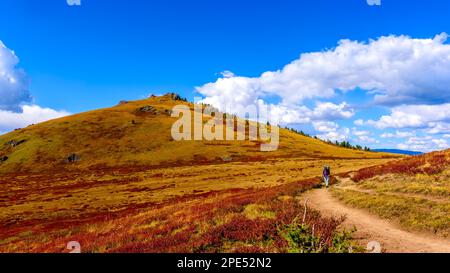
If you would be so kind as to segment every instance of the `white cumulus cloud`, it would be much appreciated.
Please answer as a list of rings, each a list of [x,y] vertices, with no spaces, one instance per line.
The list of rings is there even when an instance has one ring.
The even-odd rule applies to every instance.
[[[28,102],[31,100],[31,96],[28,90],[28,80],[24,71],[18,68],[17,67],[19,60],[15,53],[4,45],[2,41],[0,41],[0,110],[20,111],[20,105],[24,102]]]
[[[446,139],[436,138],[431,137],[433,136],[425,136],[421,137],[412,137],[410,138],[406,141],[397,145],[397,148],[404,150],[412,150],[416,151],[427,152],[435,150],[442,150],[450,148],[450,147]]]
[[[339,127],[337,123],[333,122],[321,121],[317,121],[319,122],[313,122],[313,126],[317,132],[327,132],[336,131]]]
[[[338,128],[335,130],[326,132],[322,132],[322,133],[317,135],[317,137],[325,141],[333,141],[333,142],[337,141],[342,142],[340,141],[345,141],[349,140],[350,136],[350,132],[351,133],[349,128]]]
[[[2,41],[0,41],[0,135],[9,131],[27,126],[33,124],[68,115],[69,113],[65,111],[59,111],[31,104],[32,99],[28,88],[29,82],[25,72],[17,67],[19,63],[19,59],[13,51],[6,47]]]
[[[13,130],[18,128],[22,128],[32,124],[34,124],[61,117],[69,115],[71,113],[64,111],[58,111],[48,108],[43,108],[37,105],[22,105],[22,112],[14,112],[10,111],[0,110],[0,131],[4,132]]]
[[[323,102],[318,102],[313,110],[312,116],[316,119],[323,120],[330,120],[347,119],[352,117],[355,113],[355,111],[345,102],[344,102],[340,104],[336,104],[329,102],[321,103]]]
[[[387,36],[365,42],[346,40],[341,40],[336,48],[326,51],[301,54],[300,58],[290,63],[280,70],[264,72],[260,77],[248,77],[236,76],[229,71],[225,72],[225,77],[196,88],[197,91],[214,103],[254,103],[257,99],[272,96],[277,96],[282,99],[282,104],[289,105],[301,103],[304,99],[329,98],[334,96],[337,90],[348,92],[359,88],[375,95],[375,102],[390,105],[420,103],[424,104],[441,102],[450,100],[450,45],[446,44],[447,34],[442,34],[430,39],[416,39],[405,36]]]
[[[263,72],[259,77],[248,77],[236,75],[229,71],[224,71],[219,79],[195,88],[204,98],[202,102],[210,104],[224,111],[235,110],[230,112],[240,113],[250,105],[270,106],[272,117],[281,124],[311,124],[319,138],[341,141],[349,139],[365,143],[380,143],[379,137],[375,138],[367,131],[357,131],[339,127],[339,121],[356,117],[355,126],[373,126],[382,130],[390,128],[405,129],[401,132],[381,134],[381,138],[405,139],[414,137],[415,133],[406,133],[407,129],[420,130],[428,134],[450,134],[450,45],[446,43],[448,36],[445,32],[432,38],[412,38],[404,35],[398,36],[391,35],[365,41],[340,40],[335,48],[318,52],[305,53],[279,70]],[[359,117],[353,106],[345,102],[343,94],[350,93],[356,90],[362,90],[372,105],[384,106],[390,108],[390,115],[376,115],[366,121]],[[442,143],[432,147],[444,147]],[[408,146],[414,147],[413,139]]]
[[[398,131],[398,130],[394,133],[384,133],[379,136],[382,138],[406,138],[415,136],[415,132],[405,131]]]
[[[380,129],[393,128],[434,128],[438,126],[444,128],[446,123],[450,121],[450,103],[444,103],[446,104],[432,105],[406,105],[395,107],[391,110],[391,114],[383,116],[377,120],[371,120],[367,121],[367,124],[372,125]]]
[[[0,131],[10,131],[16,129],[25,127],[29,125],[38,123],[46,121],[52,119],[63,117],[68,115],[71,113],[64,111],[58,111],[48,108],[43,108],[37,105],[22,105],[22,112],[20,113],[10,111],[0,110]]]

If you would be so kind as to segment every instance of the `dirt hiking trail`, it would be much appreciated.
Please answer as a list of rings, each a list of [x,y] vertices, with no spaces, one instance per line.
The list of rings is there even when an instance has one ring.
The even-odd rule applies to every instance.
[[[333,197],[330,191],[326,189],[318,189],[306,192],[302,199],[308,198],[308,205],[318,210],[326,216],[332,216],[339,217],[345,215],[347,218],[343,225],[347,228],[357,227],[357,231],[355,235],[356,240],[364,246],[371,241],[376,241],[380,243],[383,252],[406,253],[450,253],[450,239],[438,238],[426,235],[421,235],[405,231],[401,229],[396,225],[369,213],[366,211],[349,207],[345,205]]]

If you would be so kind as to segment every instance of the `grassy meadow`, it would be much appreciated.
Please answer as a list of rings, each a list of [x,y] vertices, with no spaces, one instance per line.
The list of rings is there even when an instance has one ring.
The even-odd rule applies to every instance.
[[[171,126],[176,119],[169,114],[173,106],[181,104],[193,109],[194,105],[168,95],[139,101],[123,102],[114,107],[75,115],[31,126],[0,136],[0,157],[8,157],[0,165],[0,252],[65,252],[68,241],[80,241],[83,252],[346,252],[351,242],[350,235],[339,228],[342,219],[323,218],[319,212],[308,209],[304,221],[302,216],[305,209],[299,198],[302,192],[318,186],[323,165],[330,165],[334,173],[347,173],[397,160],[402,156],[342,148],[284,129],[280,129],[280,145],[278,150],[271,152],[260,152],[261,141],[174,141],[171,137]],[[68,162],[68,155],[73,155],[74,162]],[[202,123],[212,118],[205,116]]]

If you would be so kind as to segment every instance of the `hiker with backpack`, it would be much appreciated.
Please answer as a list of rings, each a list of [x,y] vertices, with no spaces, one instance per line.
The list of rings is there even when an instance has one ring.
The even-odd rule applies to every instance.
[[[329,183],[330,179],[331,171],[329,166],[324,166],[323,173],[323,177],[325,184],[327,188],[329,187]]]

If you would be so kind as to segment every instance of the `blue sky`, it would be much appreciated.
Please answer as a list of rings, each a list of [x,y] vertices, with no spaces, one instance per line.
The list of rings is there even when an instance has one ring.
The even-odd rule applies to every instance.
[[[254,82],[261,90],[255,96],[264,99],[265,103],[307,115],[308,122],[295,121],[289,126],[301,128],[325,138],[344,139],[372,147],[417,149],[426,151],[447,148],[450,126],[446,117],[418,120],[408,116],[417,112],[413,106],[419,105],[419,113],[428,114],[429,110],[445,114],[448,109],[449,97],[442,94],[450,90],[440,89],[446,82],[446,70],[437,81],[431,75],[411,84],[432,89],[429,93],[416,90],[411,91],[386,87],[391,81],[378,79],[378,83],[367,87],[367,80],[358,81],[354,89],[339,90],[340,80],[324,87],[334,88],[334,93],[321,96],[291,96],[292,90],[279,91],[275,86],[260,83],[262,73],[282,69],[305,53],[333,51],[342,39],[357,41],[369,47],[369,40],[394,35],[392,43],[407,44],[399,38],[402,34],[417,39],[430,40],[444,32],[450,33],[450,2],[439,0],[422,1],[404,0],[383,0],[381,6],[369,6],[365,0],[313,0],[307,1],[229,0],[225,1],[213,0],[128,0],[81,0],[81,6],[68,6],[65,0],[32,1],[28,0],[1,0],[0,5],[0,40],[4,45],[4,56],[13,51],[18,60],[5,67],[20,74],[25,90],[3,87],[9,99],[0,100],[0,131],[6,132],[21,124],[35,120],[33,115],[50,117],[114,105],[121,99],[140,99],[151,93],[159,94],[174,91],[192,100],[198,94],[219,105],[225,97],[217,94],[223,91],[216,83],[222,71],[232,71],[230,80],[223,79],[232,84],[243,77],[245,82]],[[430,58],[434,63],[423,60],[415,73],[427,73],[428,68],[444,65],[447,43],[443,37]],[[390,98],[394,97],[399,100],[394,103],[376,100],[374,95],[379,89]],[[387,126],[388,119],[381,120],[382,116],[397,120],[399,116],[406,118],[404,124]],[[311,113],[322,105],[327,114]],[[244,88],[231,95],[238,96],[250,92]],[[287,85],[296,79],[295,78],[284,79],[280,82]],[[308,114],[299,110],[300,106],[307,106]],[[214,90],[202,88],[208,82]],[[319,77],[315,83],[330,80]],[[337,115],[328,115],[332,111],[338,111]],[[352,64],[343,63],[344,68]]]

